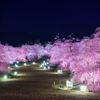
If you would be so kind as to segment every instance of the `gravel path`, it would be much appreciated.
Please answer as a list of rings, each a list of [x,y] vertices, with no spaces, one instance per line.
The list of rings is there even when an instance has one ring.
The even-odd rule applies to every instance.
[[[40,65],[38,64],[35,65],[21,66],[17,68],[12,68],[12,70],[14,70],[18,71],[18,74],[16,78],[9,79],[2,81],[0,81],[0,100],[100,100],[100,93],[94,93],[90,92],[85,93],[81,92],[78,90],[77,91],[73,90],[57,90],[53,88],[52,87],[52,83],[55,81],[56,84],[58,84],[60,79],[62,83],[65,83],[67,78],[70,77],[66,74],[58,74],[54,72],[50,72],[42,69],[38,67]]]

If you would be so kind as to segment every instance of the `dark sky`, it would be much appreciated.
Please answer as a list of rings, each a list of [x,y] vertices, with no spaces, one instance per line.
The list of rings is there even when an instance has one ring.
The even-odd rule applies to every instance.
[[[0,2],[0,39],[2,44],[8,43],[9,45],[18,46],[18,44],[21,44],[31,40],[33,41],[37,39],[40,39],[40,42],[47,41],[53,41],[55,36],[59,33],[61,38],[67,37],[69,34],[74,33],[76,37],[82,38],[84,36],[89,36],[93,33],[96,28],[100,26],[100,0],[56,0],[3,0],[1,1]]]

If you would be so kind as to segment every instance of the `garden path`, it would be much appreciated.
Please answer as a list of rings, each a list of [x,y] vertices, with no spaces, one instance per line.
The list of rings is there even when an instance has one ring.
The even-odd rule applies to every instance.
[[[66,81],[69,76],[66,74],[58,74],[55,72],[50,72],[46,70],[44,70],[39,67],[37,67],[41,64],[39,63],[34,65],[20,66],[16,68],[12,68],[12,70],[14,70],[18,71],[18,73],[17,77],[14,78],[1,81],[0,82],[0,100],[79,100],[99,100],[100,94],[98,93],[86,93],[80,92],[78,89],[77,91],[73,90],[57,90],[51,87],[54,81],[57,85],[61,79],[62,83],[66,83]]]

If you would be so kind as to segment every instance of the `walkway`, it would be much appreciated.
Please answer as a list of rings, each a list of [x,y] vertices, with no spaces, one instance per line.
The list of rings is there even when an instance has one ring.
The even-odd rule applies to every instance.
[[[13,68],[12,70],[14,70],[18,71],[18,74],[16,78],[14,78],[6,80],[0,82],[0,100],[99,100],[98,98],[100,97],[98,93],[81,93],[80,91],[68,90],[69,91],[63,90],[57,90],[52,88],[52,84],[54,81],[57,85],[58,84],[60,79],[63,83],[66,83],[66,79],[70,76],[68,76],[65,74],[58,74],[54,72],[50,72],[46,70],[44,70],[39,67],[37,67],[41,64],[37,64],[35,65],[21,66],[17,68]]]

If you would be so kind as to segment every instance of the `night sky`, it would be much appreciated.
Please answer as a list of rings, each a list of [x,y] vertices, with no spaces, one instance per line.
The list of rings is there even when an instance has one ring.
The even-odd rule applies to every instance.
[[[94,33],[95,29],[98,27],[100,27],[100,0],[56,0],[4,0],[0,1],[0,39],[2,44],[8,43],[8,44],[13,46],[17,46],[20,44],[26,43],[27,41],[31,41],[40,40],[40,42],[49,41],[53,41],[55,36],[59,33],[60,33],[60,38],[67,38],[68,35],[72,33],[74,33],[76,38],[77,37],[81,38],[84,36],[89,36]]]

